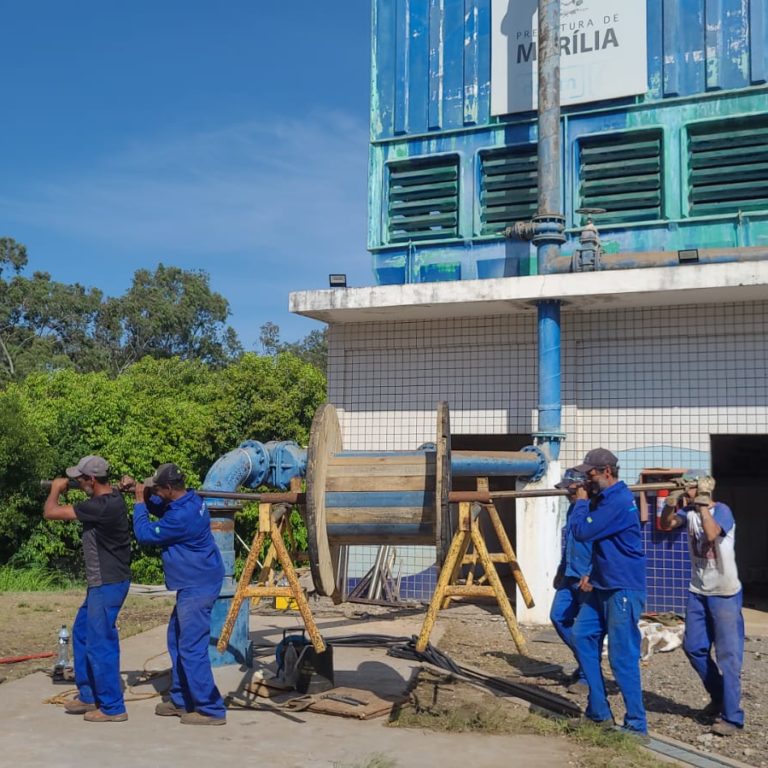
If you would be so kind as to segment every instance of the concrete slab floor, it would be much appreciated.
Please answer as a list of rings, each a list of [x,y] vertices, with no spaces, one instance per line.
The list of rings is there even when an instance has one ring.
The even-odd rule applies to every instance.
[[[268,768],[303,768],[307,766],[333,766],[337,768],[362,768],[376,756],[384,756],[397,768],[434,765],[450,768],[535,765],[539,768],[559,768],[568,763],[570,746],[566,740],[540,736],[492,736],[480,734],[449,734],[387,728],[385,718],[362,721],[303,712],[291,713],[230,709],[226,727],[212,728],[182,726],[176,718],[154,716],[157,697],[131,701],[134,696],[154,689],[146,684],[127,692],[129,720],[123,723],[93,724],[42,701],[70,687],[54,685],[44,673],[37,673],[0,686],[0,764],[25,768],[91,768],[145,768],[206,765],[235,765],[246,761]],[[416,664],[388,657],[383,649],[333,648],[337,686],[375,687],[378,692],[402,691]],[[408,637],[419,632],[423,613],[405,618],[365,621],[349,620],[340,615],[318,617],[318,626],[327,640],[342,635],[375,633]],[[165,649],[165,627],[159,627],[122,641],[122,670],[131,680],[144,669],[165,669],[169,664],[168,656],[159,656]],[[294,615],[251,615],[251,632],[256,642],[279,642],[284,628],[300,628],[300,620]],[[252,672],[233,666],[214,669],[218,686],[224,695],[235,691]],[[271,655],[260,658],[267,663],[274,661]]]

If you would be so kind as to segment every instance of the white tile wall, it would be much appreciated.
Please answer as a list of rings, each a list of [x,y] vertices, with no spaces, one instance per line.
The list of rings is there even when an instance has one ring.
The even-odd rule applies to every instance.
[[[627,461],[629,482],[639,466],[668,466],[680,461],[681,451],[708,455],[710,433],[768,434],[768,302],[586,312],[564,309],[562,316],[562,373],[563,425],[567,435],[561,454],[562,467],[577,463],[588,449],[600,445],[636,458]],[[536,317],[533,309],[530,314],[462,319],[333,325],[329,335],[329,400],[339,408],[345,449],[413,449],[423,442],[435,440],[435,406],[440,399],[449,401],[453,433],[528,433],[536,429]]]

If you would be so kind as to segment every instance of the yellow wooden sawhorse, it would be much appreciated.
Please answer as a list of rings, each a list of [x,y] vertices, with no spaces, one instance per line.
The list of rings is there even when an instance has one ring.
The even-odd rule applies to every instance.
[[[300,585],[290,554],[283,540],[283,533],[288,524],[290,507],[284,504],[274,505],[263,501],[259,506],[259,521],[258,530],[254,538],[219,639],[217,645],[219,652],[225,651],[244,598],[254,598],[257,604],[262,598],[286,597],[293,598],[296,602],[311,642],[316,652],[321,653],[326,650],[326,646],[319,632],[303,589]],[[256,583],[251,583],[258,561],[258,556],[266,541],[270,542],[268,552]],[[283,575],[288,582],[288,586],[280,586],[272,583],[273,565],[276,560],[282,568]]]
[[[526,606],[531,609],[534,602],[494,503],[459,502],[458,525],[440,573],[416,646],[416,651],[423,652],[426,648],[439,611],[449,606],[454,597],[493,597],[498,604],[518,651],[527,656],[527,646],[520,630],[513,610],[496,569],[495,563],[505,563],[509,565]],[[480,526],[480,513],[486,510],[502,549],[502,553],[489,553]],[[465,584],[458,584],[462,565],[475,566],[479,560],[484,570],[484,575],[478,582],[474,582],[473,570],[469,574]],[[488,492],[488,478],[478,478],[478,490]],[[470,545],[474,546],[474,551],[467,555]]]

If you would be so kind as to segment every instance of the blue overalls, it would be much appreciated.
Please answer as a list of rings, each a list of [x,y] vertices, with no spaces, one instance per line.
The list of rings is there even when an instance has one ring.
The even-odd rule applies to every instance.
[[[574,674],[576,681],[586,683],[586,679],[578,659],[573,640],[573,626],[581,605],[587,594],[579,588],[581,578],[591,572],[592,545],[588,543],[575,540],[571,526],[573,506],[571,503],[567,512],[561,561],[557,571],[562,574],[562,584],[556,590],[550,612],[550,619],[556,631],[565,644],[571,649],[577,662],[577,668]]]
[[[172,662],[171,702],[177,707],[216,718],[226,718],[226,709],[213,677],[209,655],[211,610],[221,590],[224,566],[210,529],[210,516],[201,498],[192,491],[169,503],[153,496],[149,505],[153,514],[163,516],[156,522],[150,522],[147,504],[136,504],[134,511],[134,532],[140,544],[161,545],[165,579],[168,589],[176,590],[176,604],[169,622],[167,634],[168,649]]]
[[[572,527],[577,541],[592,542],[593,548],[591,581],[594,588],[583,602],[573,628],[573,642],[589,688],[589,695],[586,717],[595,721],[611,721],[613,716],[607,699],[601,665],[602,638],[607,634],[609,661],[617,684],[622,694],[626,710],[624,728],[633,732],[647,734],[647,721],[643,703],[640,670],[640,651],[641,637],[638,624],[646,601],[645,564],[638,513],[632,494],[623,481],[618,481],[591,500],[579,500],[574,505]]]

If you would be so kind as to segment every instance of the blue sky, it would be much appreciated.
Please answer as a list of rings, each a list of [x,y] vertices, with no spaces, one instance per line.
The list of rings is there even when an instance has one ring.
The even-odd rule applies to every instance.
[[[0,50],[0,236],[11,236],[29,247],[30,270],[46,270],[57,280],[98,286],[112,296],[125,292],[136,269],[164,264],[208,271],[213,288],[230,300],[232,321],[246,348],[256,348],[261,324],[276,321],[285,340],[295,340],[320,325],[287,312],[289,291],[327,287],[328,272],[347,272],[350,285],[371,285],[371,259],[366,249],[370,18],[370,0],[133,0],[123,3],[100,0],[0,0],[3,35]]]

